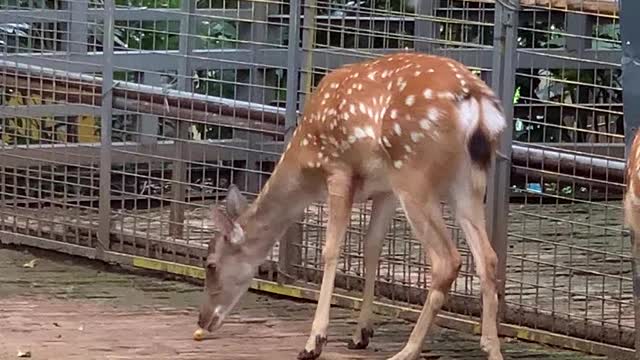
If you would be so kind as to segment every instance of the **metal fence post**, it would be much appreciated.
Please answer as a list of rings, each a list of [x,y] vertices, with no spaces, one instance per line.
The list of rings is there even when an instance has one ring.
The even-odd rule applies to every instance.
[[[513,99],[515,87],[516,56],[517,46],[516,42],[519,12],[519,2],[515,0],[495,1],[495,23],[492,74],[491,85],[502,101],[507,122],[507,128],[500,139],[499,143],[497,160],[494,164],[488,184],[487,201],[487,223],[489,235],[499,260],[497,272],[500,307],[498,322],[502,320],[505,310],[505,291],[508,232],[509,200],[509,195],[513,122]]]
[[[290,0],[289,19],[287,81],[285,124],[286,132],[284,142],[288,143],[290,140],[297,122],[298,110],[297,112],[300,69],[299,69],[301,54],[299,46],[300,38],[300,0]],[[278,282],[291,282],[294,268],[300,261],[302,233],[302,227],[299,223],[294,223],[279,241],[279,255],[278,259],[279,273],[277,278]]]
[[[115,5],[114,0],[104,0],[104,7],[103,59],[102,84],[101,123],[100,172],[99,185],[100,185],[99,208],[99,222],[97,252],[97,256],[101,257],[103,251],[109,250],[111,221],[111,180],[112,150],[111,146],[112,140],[112,124],[113,106],[112,89],[114,85],[113,79],[114,35],[114,21]]]
[[[640,89],[637,85],[640,81],[640,24],[638,24],[638,14],[640,14],[640,3],[636,0],[620,0],[620,28],[623,51],[622,59],[623,85],[624,128],[625,138],[625,160],[634,136],[640,127]],[[633,285],[635,320],[635,341],[636,359],[640,359],[640,245],[636,240],[634,234],[631,233],[633,263]],[[627,9],[623,13],[622,9]]]
[[[176,132],[174,141],[175,147],[175,156],[172,167],[172,201],[170,207],[170,235],[174,238],[179,238],[183,236],[184,220],[187,173],[186,156],[186,149],[188,138],[188,124],[180,119],[176,119]],[[183,15],[180,25],[180,32],[181,36],[179,42],[180,60],[177,73],[178,90],[191,91],[190,71],[191,71],[190,61],[193,51],[193,42],[191,38],[193,31],[192,20],[196,5],[195,0],[182,0],[181,11]]]

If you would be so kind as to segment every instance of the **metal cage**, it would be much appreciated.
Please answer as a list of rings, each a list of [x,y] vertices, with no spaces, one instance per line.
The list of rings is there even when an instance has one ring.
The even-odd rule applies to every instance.
[[[500,259],[502,322],[516,329],[543,330],[557,339],[529,336],[533,340],[561,344],[565,335],[578,342],[563,345],[599,353],[631,354],[635,339],[634,301],[631,242],[622,221],[622,195],[624,191],[625,139],[636,128],[623,115],[622,71],[634,75],[622,48],[636,46],[632,26],[622,27],[618,1],[480,0],[288,0],[2,0],[0,6],[0,241],[44,247],[99,258],[109,254],[133,255],[200,267],[214,229],[207,211],[233,182],[246,194],[257,195],[275,165],[309,93],[329,70],[367,58],[405,50],[439,54],[462,61],[491,85],[501,97],[511,122],[487,191],[488,226]],[[429,286],[429,264],[399,210],[387,235],[377,274],[376,294],[382,303],[411,307],[422,304]],[[314,204],[274,249],[256,277],[312,289],[320,285],[326,205]],[[480,310],[479,284],[468,248],[445,203],[442,209],[464,261],[445,308],[463,322],[477,321]],[[336,282],[339,291],[357,296],[363,285],[363,234],[370,215],[370,204],[354,207]],[[624,108],[639,101],[638,95],[625,89]]]

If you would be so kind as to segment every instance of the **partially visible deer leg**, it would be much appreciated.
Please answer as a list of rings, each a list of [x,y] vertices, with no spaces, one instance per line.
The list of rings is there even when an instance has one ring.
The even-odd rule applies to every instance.
[[[484,194],[484,187],[475,187],[470,183],[465,186],[456,187],[456,191],[452,195],[456,216],[464,233],[475,261],[477,273],[481,281],[482,301],[483,301],[481,346],[488,355],[489,360],[503,360],[500,348],[500,342],[498,337],[497,326],[498,296],[496,274],[498,260],[486,233],[483,202]],[[472,176],[458,178],[472,179]],[[473,176],[485,176],[480,174],[473,174]],[[484,180],[479,183],[484,184]]]
[[[372,318],[376,271],[382,249],[383,241],[396,209],[397,202],[394,193],[379,194],[373,198],[372,211],[366,235],[364,241],[364,271],[365,279],[362,304],[357,327],[351,339],[348,344],[348,349],[366,349],[374,332],[371,318]]]
[[[299,353],[298,360],[317,359],[320,355],[323,347],[327,340],[327,331],[330,314],[330,307],[334,285],[338,259],[349,222],[353,199],[353,192],[350,174],[345,172],[331,174],[327,180],[328,196],[328,208],[329,216],[326,233],[326,241],[323,251],[324,271],[320,293],[310,336],[303,351]]]
[[[400,196],[401,203],[416,237],[421,241],[431,261],[432,284],[421,313],[406,345],[403,350],[390,359],[393,360],[415,360],[421,352],[424,340],[443,304],[451,285],[456,278],[461,265],[461,258],[457,249],[448,236],[445,224],[442,218],[438,204],[434,202],[428,203],[425,208],[424,202],[420,202],[415,199],[415,191]],[[428,236],[432,234],[436,236]]]

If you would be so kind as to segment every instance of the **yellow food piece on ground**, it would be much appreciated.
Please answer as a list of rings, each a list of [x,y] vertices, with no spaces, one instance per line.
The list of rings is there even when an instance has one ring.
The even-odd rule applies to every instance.
[[[203,339],[205,335],[205,333],[203,329],[198,329],[194,332],[193,336],[194,340],[199,341]]]

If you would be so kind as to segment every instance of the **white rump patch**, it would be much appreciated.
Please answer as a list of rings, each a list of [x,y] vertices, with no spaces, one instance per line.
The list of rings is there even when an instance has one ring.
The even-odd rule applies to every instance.
[[[458,121],[461,128],[465,136],[470,136],[473,131],[477,128],[480,114],[479,115],[480,107],[478,101],[473,97],[461,102],[458,108]]]
[[[481,100],[482,106],[482,110],[483,124],[491,136],[495,136],[497,135],[506,128],[506,120],[503,113],[488,99],[484,98]]]

